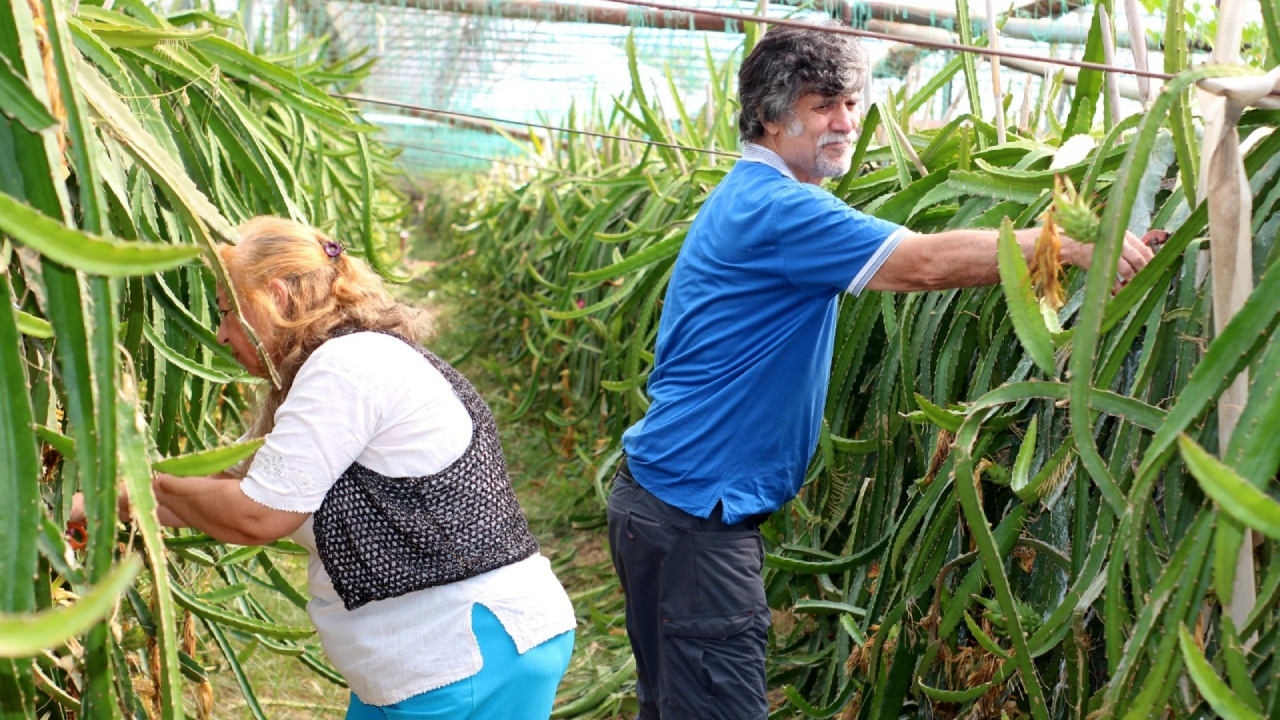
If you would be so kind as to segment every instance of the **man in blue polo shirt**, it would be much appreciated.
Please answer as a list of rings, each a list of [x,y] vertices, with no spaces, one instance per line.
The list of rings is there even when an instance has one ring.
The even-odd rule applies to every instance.
[[[626,598],[627,629],[636,660],[641,720],[765,720],[765,653],[770,614],[761,580],[764,552],[757,525],[798,493],[817,440],[830,373],[838,295],[868,289],[906,292],[997,283],[996,231],[963,229],[925,236],[851,209],[819,184],[849,171],[859,93],[868,71],[866,56],[852,37],[813,27],[776,26],[764,35],[740,68],[742,158],[706,200],[686,236],[666,295],[648,389],[652,402],[645,417],[623,435],[624,456],[608,504],[611,555]],[[1151,252],[1129,233],[1116,284],[1124,284],[1151,259]],[[1087,267],[1092,248],[1063,238],[1062,261]],[[1025,254],[1030,257],[1038,229],[1017,233]]]

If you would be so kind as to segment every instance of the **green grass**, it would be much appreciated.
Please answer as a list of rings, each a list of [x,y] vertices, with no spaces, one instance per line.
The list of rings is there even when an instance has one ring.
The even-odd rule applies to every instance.
[[[251,636],[234,634],[228,630],[228,638],[248,678],[257,700],[265,715],[272,720],[292,720],[342,718],[346,710],[348,691],[318,676],[294,658],[275,654],[255,642]],[[209,674],[214,698],[212,720],[239,720],[253,718],[233,675],[211,637],[197,625],[198,650],[196,656],[203,664],[213,666]],[[292,625],[309,625],[310,621],[302,610],[293,605],[272,589],[258,587],[251,592],[278,621]],[[274,557],[279,568],[297,588],[306,588],[306,556],[287,555]],[[196,718],[194,696],[189,687],[187,709]],[[314,636],[305,643],[319,650],[319,638]]]

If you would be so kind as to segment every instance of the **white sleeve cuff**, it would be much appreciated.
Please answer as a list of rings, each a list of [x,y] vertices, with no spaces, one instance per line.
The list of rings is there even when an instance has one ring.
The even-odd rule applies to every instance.
[[[859,294],[906,235],[910,234],[910,230],[902,226],[890,235],[881,245],[846,288],[846,292],[855,296]]]

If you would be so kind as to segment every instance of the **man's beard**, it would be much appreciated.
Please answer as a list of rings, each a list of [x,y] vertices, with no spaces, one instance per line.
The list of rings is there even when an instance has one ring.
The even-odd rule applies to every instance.
[[[844,176],[850,170],[852,150],[852,133],[847,134],[834,132],[828,132],[819,137],[817,150],[815,166],[820,176],[824,178],[832,178]],[[838,159],[832,160],[823,153],[823,146],[835,142],[848,142],[851,147]],[[792,138],[800,136],[804,131],[804,127],[798,118],[793,117],[787,121],[785,128],[787,135]]]
[[[826,178],[834,178],[843,176],[850,170],[852,150],[852,134],[829,132],[823,134],[818,140],[818,153],[816,159],[816,168],[820,176]],[[846,142],[850,145],[838,159],[833,159],[823,151],[825,145],[836,142]]]

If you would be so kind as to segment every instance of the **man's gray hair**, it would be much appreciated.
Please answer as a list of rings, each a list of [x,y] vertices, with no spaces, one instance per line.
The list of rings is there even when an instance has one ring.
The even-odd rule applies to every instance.
[[[792,119],[794,103],[805,94],[814,93],[829,96],[845,95],[852,96],[860,92],[869,72],[868,56],[854,36],[827,31],[823,28],[844,26],[839,21],[827,18],[808,27],[775,24],[758,42],[740,67],[738,75],[741,112],[738,120],[742,142],[752,142],[765,135],[764,122],[785,123]]]

